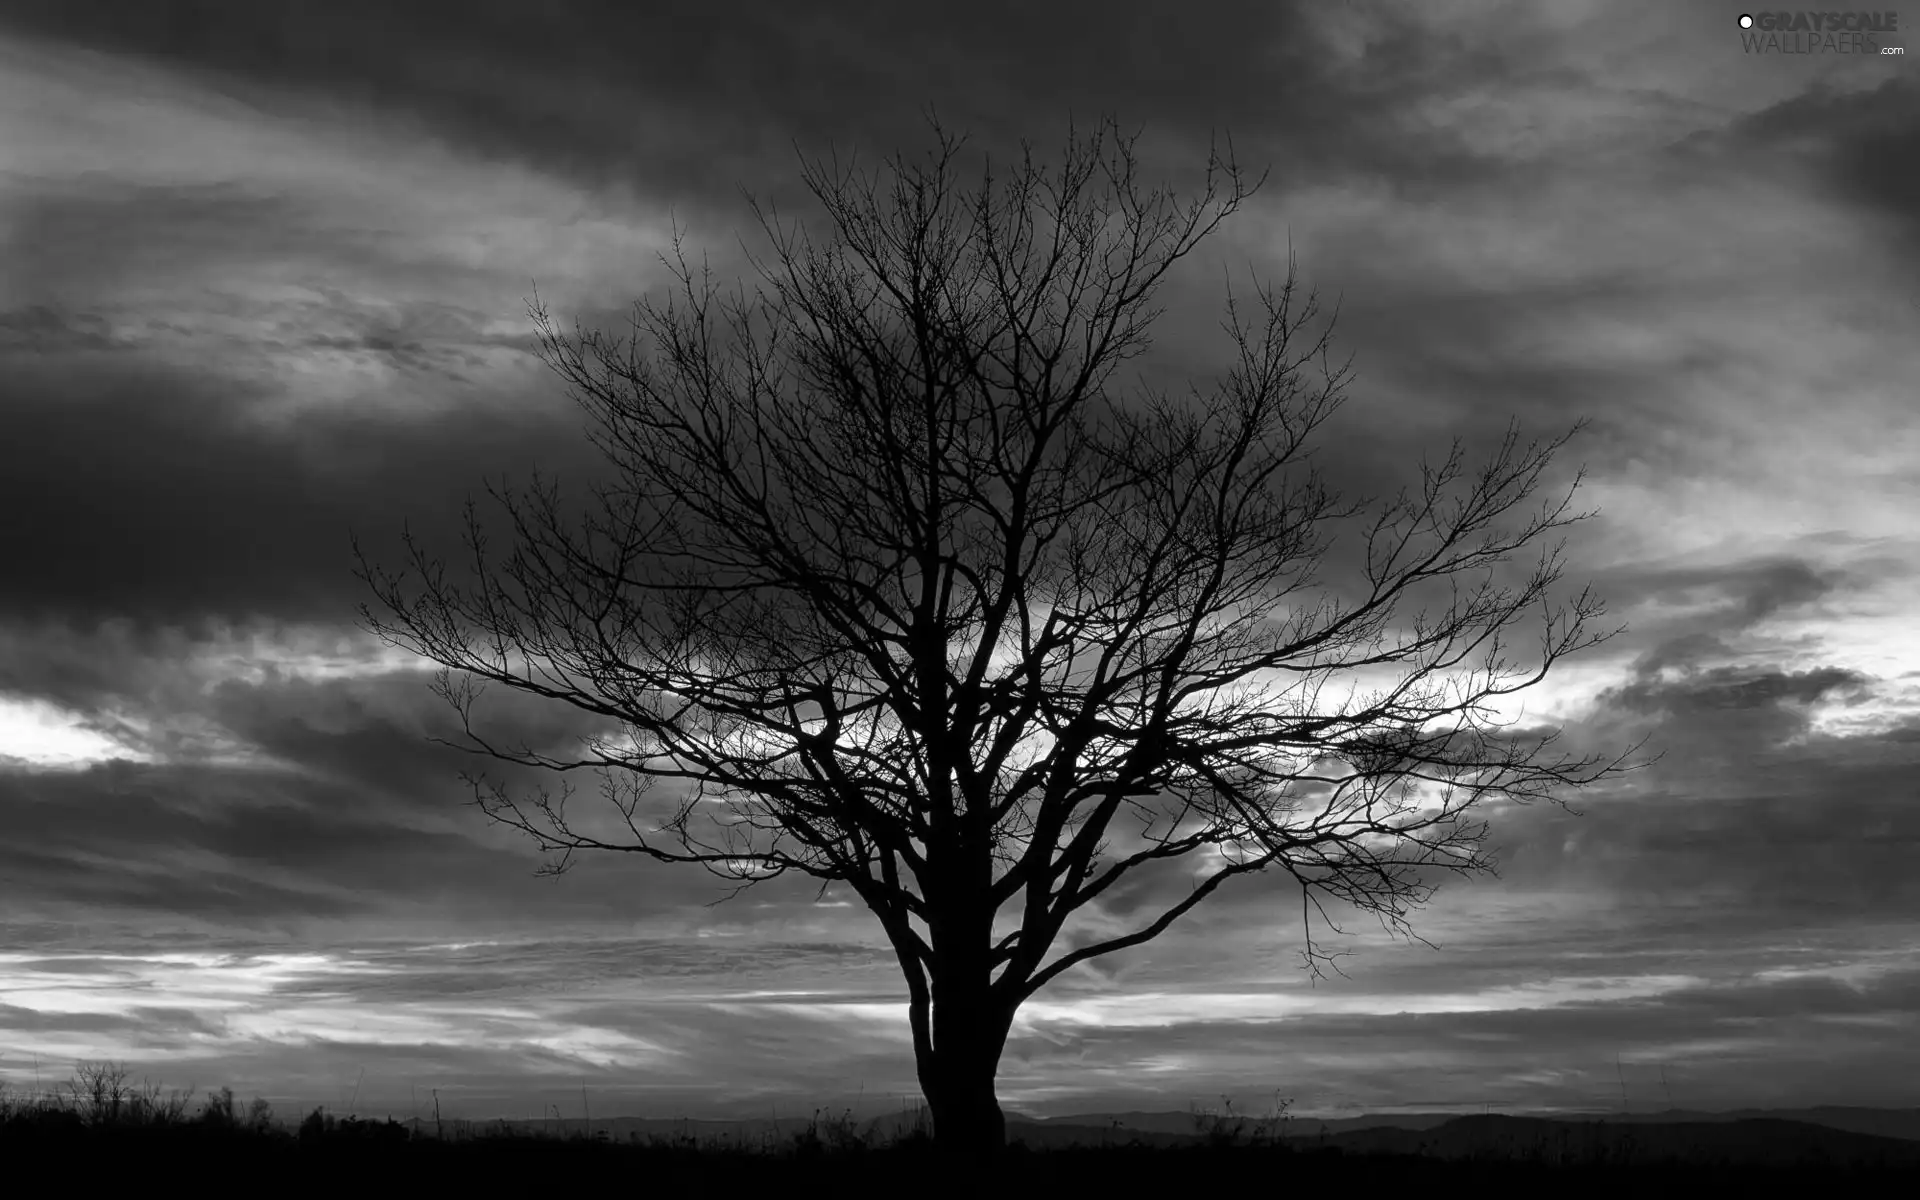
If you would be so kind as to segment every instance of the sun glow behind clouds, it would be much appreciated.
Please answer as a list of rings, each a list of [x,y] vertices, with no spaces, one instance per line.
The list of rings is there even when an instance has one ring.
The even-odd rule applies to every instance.
[[[87,719],[41,700],[0,696],[0,765],[12,759],[35,769],[76,769],[111,760],[153,761],[145,752],[129,747],[91,727]]]

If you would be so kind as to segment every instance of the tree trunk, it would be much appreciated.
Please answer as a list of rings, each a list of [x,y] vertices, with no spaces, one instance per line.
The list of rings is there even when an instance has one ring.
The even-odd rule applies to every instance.
[[[942,1157],[961,1165],[993,1161],[1005,1147],[1005,1119],[994,1092],[998,1063],[1011,1022],[1011,1012],[1002,1013],[987,1002],[987,979],[983,971],[977,979],[964,979],[946,987],[936,978],[933,989],[931,1053],[922,1059],[920,1081],[933,1117],[935,1145]]]
[[[986,830],[975,827],[981,807],[969,805],[956,829],[928,855],[934,876],[927,924],[934,960],[924,995],[931,1005],[930,1019],[915,1020],[916,1056],[922,1088],[933,1116],[935,1147],[941,1159],[960,1175],[972,1175],[972,1167],[994,1161],[1005,1147],[1005,1122],[993,1086],[1014,1010],[994,994],[991,976],[994,909],[990,897],[993,864]]]

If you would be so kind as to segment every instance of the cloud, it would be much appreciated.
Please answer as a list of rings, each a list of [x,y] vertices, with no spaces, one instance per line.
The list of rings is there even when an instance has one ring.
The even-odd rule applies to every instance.
[[[1813,1096],[1847,1102],[1899,1104],[1903,1094],[1880,1075],[1870,1064],[1889,1036],[1914,1026],[1912,970],[1855,989],[1833,981],[1706,981],[1628,999],[1579,999],[1549,1006],[1417,1013],[1342,1013],[1331,996],[1322,1005],[1336,1010],[1261,1022],[1202,1019],[1168,1025],[1131,1025],[1121,1013],[1094,1025],[1052,1025],[1008,1054],[1007,1088],[1016,1093],[1064,1076],[1094,1080],[1142,1104],[1170,1107],[1179,1077],[1209,1077],[1244,1110],[1261,1111],[1276,1087],[1304,1110],[1492,1106],[1507,1110],[1560,1107],[1605,1111],[1617,1109],[1623,1082],[1632,1107],[1730,1107]],[[1755,1078],[1765,1079],[1761,1096],[1742,1090]],[[1409,1091],[1409,1075],[1423,1082]]]
[[[528,838],[493,825],[470,808],[448,769],[433,786],[390,779],[383,787],[301,771],[110,762],[77,771],[25,773],[0,770],[0,809],[18,835],[5,849],[8,906],[21,915],[89,914],[104,920],[148,919],[232,931],[306,930],[327,922],[370,925],[408,911],[454,922],[500,920],[522,923],[600,921],[712,899],[717,885],[700,872],[643,866],[636,860],[596,861],[559,883],[534,877],[541,858]]]
[[[1630,784],[1581,801],[1578,819],[1543,808],[1504,811],[1494,819],[1506,886],[1604,896],[1606,904],[1634,914],[1647,938],[1665,940],[1660,924],[1689,913],[1697,922],[1680,939],[1760,929],[1775,931],[1920,916],[1920,891],[1904,864],[1920,841],[1920,818],[1911,802],[1920,756],[1909,743],[1878,737],[1837,736],[1816,727],[1821,703],[1869,704],[1880,685],[1853,671],[1829,667],[1791,673],[1752,665],[1643,669],[1627,682],[1602,692],[1586,731],[1615,738],[1649,730],[1665,756]]]
[[[1419,156],[1394,168],[1410,174],[1446,161],[1431,141],[1394,136],[1394,106],[1444,64],[1464,74],[1485,63],[1448,54],[1467,48],[1412,28],[1386,28],[1368,38],[1363,64],[1330,49],[1308,6],[1235,1],[1172,12],[1151,4],[990,5],[902,12],[893,5],[859,5],[803,15],[775,3],[744,12],[688,3],[643,12],[581,1],[546,5],[534,21],[515,5],[423,3],[400,9],[355,0],[318,10],[295,4],[239,5],[171,0],[111,18],[50,4],[14,5],[8,19],[22,32],[143,57],[258,96],[296,93],[409,121],[476,154],[514,158],[599,186],[618,180],[667,199],[726,200],[740,184],[774,187],[792,177],[788,133],[892,145],[912,130],[927,103],[1001,147],[1028,128],[1032,113],[1144,111],[1185,141],[1227,126],[1256,141],[1278,135],[1320,161],[1355,159],[1377,170],[1391,162],[1382,141]]]
[[[97,313],[66,313],[45,305],[34,305],[23,309],[0,313],[0,352],[29,349],[60,352],[113,350],[120,344],[114,336],[111,324]]]
[[[562,468],[585,457],[576,423],[555,421],[544,408],[510,409],[470,403],[446,423],[369,418],[349,413],[288,422],[262,413],[271,398],[256,385],[141,359],[46,362],[14,359],[0,388],[10,430],[0,479],[0,559],[14,563],[59,563],[60,570],[17,573],[0,599],[0,614],[13,621],[61,620],[85,627],[110,618],[193,624],[210,618],[316,619],[348,625],[363,591],[353,578],[350,530],[386,544],[407,516],[427,535],[446,545],[463,499],[503,470],[521,475],[535,464]]]
[[[1868,681],[1856,672],[1833,667],[1804,672],[1750,671],[1722,667],[1688,677],[1683,682],[1669,683],[1644,676],[1633,684],[1603,693],[1599,702],[1640,714],[1733,711],[1745,714],[1755,709],[1780,707],[1786,700],[1806,705],[1842,689],[1857,689]]]
[[[1744,151],[1796,155],[1814,165],[1826,186],[1835,194],[1895,233],[1912,253],[1920,254],[1920,167],[1914,166],[1920,145],[1920,88],[1911,77],[1891,76],[1871,86],[1839,85],[1826,81],[1738,119],[1727,130],[1728,139]]]

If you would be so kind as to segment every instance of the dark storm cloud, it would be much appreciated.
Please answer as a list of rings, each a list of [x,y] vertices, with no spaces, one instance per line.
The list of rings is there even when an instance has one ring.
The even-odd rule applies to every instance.
[[[1803,155],[1821,171],[1828,187],[1898,232],[1912,250],[1920,254],[1920,83],[1911,78],[1891,77],[1871,88],[1844,90],[1821,84],[1746,116],[1730,125],[1724,141],[1743,152]]]
[[[270,614],[283,619],[349,623],[364,593],[353,577],[350,530],[386,547],[405,519],[444,545],[465,497],[482,493],[484,479],[538,465],[564,469],[584,446],[576,421],[554,421],[545,410],[471,406],[449,422],[316,417],[282,425],[260,418],[272,397],[254,385],[152,361],[124,358],[83,362],[12,359],[0,384],[0,408],[7,412],[8,436],[0,460],[0,559],[34,568],[14,573],[0,592],[0,618],[29,621],[55,618],[81,626],[114,617],[169,623]]]
[[[144,278],[184,274],[191,278],[215,266],[244,261],[255,255],[319,250],[326,242],[310,222],[312,214],[296,201],[234,184],[136,184],[95,178],[82,187],[47,187],[40,181],[28,181],[8,196],[5,245],[10,286],[63,304],[69,296],[109,293]],[[98,320],[92,313],[67,316],[66,321]],[[164,322],[165,310],[141,314]]]
[[[1740,616],[1751,621],[1770,616],[1784,608],[1808,604],[1829,594],[1845,580],[1804,560],[1780,556],[1716,568],[1697,567],[1633,573],[1615,572],[1612,578],[1628,585],[1640,584],[1643,595],[1660,599],[1678,598],[1702,589],[1716,590],[1736,600]]]
[[[0,352],[28,350],[38,352],[100,351],[114,349],[120,344],[113,336],[111,324],[99,314],[66,312],[46,305],[34,305],[19,310],[0,312]]]
[[[480,821],[459,829],[425,829],[399,819],[428,807],[422,798],[389,801],[386,817],[360,788],[331,786],[273,771],[112,763],[81,771],[50,773],[0,772],[0,811],[15,834],[1,850],[9,906],[53,912],[134,911],[156,916],[172,914],[242,925],[321,916],[349,917],[390,912],[398,905],[459,895],[484,908],[504,901],[501,885],[525,898],[534,856],[517,846],[487,847],[460,835],[480,832]]]
[[[304,351],[339,351],[351,356],[366,356],[380,359],[398,370],[435,373],[459,384],[472,382],[466,372],[488,367],[487,359],[478,350],[490,344],[527,353],[533,348],[527,339],[491,339],[475,337],[471,317],[478,314],[460,314],[440,306],[406,305],[392,311],[376,310],[353,313],[353,333],[315,335],[290,344],[287,348]],[[348,310],[347,304],[335,303],[334,312]]]
[[[1738,644],[1765,621],[1788,616],[1803,618],[1823,615],[1822,606],[1860,590],[1904,577],[1911,569],[1874,544],[1836,532],[1809,539],[1783,552],[1726,561],[1616,563],[1589,571],[1589,577],[1614,611],[1631,617],[1630,629],[1616,649],[1637,653],[1635,668],[1642,681],[1655,677],[1662,668],[1723,664],[1743,653]],[[1836,562],[1819,562],[1807,555],[1820,548]]]
[[[554,784],[553,776],[480,759],[446,744],[465,746],[456,713],[430,687],[427,672],[411,671],[340,679],[270,678],[260,684],[230,679],[214,686],[198,711],[243,744],[266,756],[300,765],[342,788],[365,787],[378,805],[440,807],[450,791],[471,799],[471,791],[457,775],[482,769],[521,792],[531,783]],[[476,727],[500,746],[524,746],[560,755],[579,751],[581,737],[609,732],[606,723],[561,703],[495,687],[475,706]],[[344,799],[349,812],[372,806]]]
[[[1816,702],[1866,703],[1877,685],[1856,671],[1829,666],[1794,672],[1753,665],[1690,666],[1674,674],[1668,657],[1649,656],[1632,679],[1600,693],[1591,726],[1611,737],[1649,730],[1665,756],[1636,785],[1583,804],[1578,820],[1542,807],[1505,811],[1496,822],[1506,882],[1522,887],[1600,888],[1655,921],[1647,935],[1660,937],[1666,918],[1697,917],[1695,936],[1719,926],[1728,934],[1760,926],[1772,930],[1920,916],[1920,886],[1909,865],[1920,840],[1920,754],[1908,744],[1877,738],[1840,737],[1814,729],[1810,706]]]
[[[1870,919],[1910,920],[1920,915],[1920,891],[1909,867],[1920,836],[1910,784],[1917,763],[1910,761],[1859,769],[1836,764],[1824,771],[1755,770],[1723,780],[1721,786],[1747,789],[1732,795],[1703,785],[1652,788],[1632,799],[1590,805],[1581,817],[1527,846],[1522,822],[1510,819],[1502,828],[1504,878],[1524,887],[1555,879],[1560,886],[1595,885],[1642,913],[1651,934],[1665,932],[1666,922],[1693,916],[1695,936],[1745,929],[1763,921],[1776,932]]]
[[[316,806],[341,819],[395,820],[423,813],[445,814],[474,795],[459,773],[478,771],[523,797],[552,777],[479,759],[445,744],[465,745],[455,713],[430,687],[428,671],[384,671],[364,658],[365,645],[338,638],[287,639],[288,658],[255,662],[255,678],[221,677],[237,644],[226,636],[201,636],[116,622],[87,633],[50,625],[28,632],[0,630],[0,648],[10,688],[80,715],[80,725],[141,754],[169,762],[206,765],[212,757],[242,753],[250,759],[291,765],[305,776],[298,785]],[[563,755],[578,751],[581,737],[608,732],[603,720],[587,718],[565,705],[501,689],[490,692],[478,708],[480,728],[499,743]],[[236,786],[220,793],[235,799],[248,794]],[[313,673],[330,669],[348,673],[322,679]]]
[[[190,676],[180,695],[167,691],[135,697],[70,688],[57,697],[76,709],[151,711],[152,722],[120,729],[100,719],[91,723],[167,760],[159,763],[112,762],[70,772],[0,769],[0,821],[19,835],[1,850],[8,902],[41,910],[181,916],[239,925],[326,916],[359,920],[424,909],[462,916],[602,918],[671,911],[717,898],[729,889],[697,868],[664,866],[632,855],[587,856],[561,881],[534,877],[549,862],[529,835],[487,821],[459,772],[479,772],[523,802],[557,782],[549,775],[467,756],[429,738],[457,739],[458,729],[419,671],[319,681],[275,674],[256,682],[227,679],[200,696]],[[567,707],[514,695],[489,697],[487,731],[505,743],[565,753],[591,728]],[[756,919],[755,905],[806,906],[814,893],[780,883],[746,893],[721,918]],[[592,780],[576,780],[580,790],[568,813],[576,829],[595,830],[613,814]],[[160,679],[185,670],[158,653],[137,666]],[[275,766],[207,761],[220,752]]]
[[[1837,668],[1823,668],[1801,672],[1755,671],[1724,667],[1705,671],[1680,683],[1666,683],[1645,678],[1602,694],[1601,701],[1631,712],[1676,714],[1731,710],[1775,709],[1783,700],[1807,704],[1843,689],[1857,689],[1868,680],[1861,673]]]
[[[0,773],[0,805],[18,836],[5,847],[10,902],[48,906],[127,908],[227,918],[350,914],[377,903],[379,890],[407,886],[398,862],[420,851],[442,861],[453,848],[448,841],[297,802],[298,785],[263,774],[113,763],[72,774]]]
[[[166,1006],[132,1006],[120,1013],[47,1012],[0,1003],[0,1027],[44,1036],[67,1033],[119,1034],[138,1033],[161,1036],[184,1043],[196,1036],[212,1036],[223,1032],[218,1023],[191,1009]],[[57,960],[11,964],[17,970],[33,971],[43,969],[64,974],[92,971],[109,976],[121,973],[111,964],[80,964]]]
[[[792,137],[888,147],[916,142],[924,105],[1001,148],[1020,135],[1047,134],[1069,110],[1086,118],[1117,109],[1190,143],[1221,127],[1263,162],[1284,145],[1293,166],[1385,173],[1413,187],[1470,174],[1474,158],[1431,131],[1404,127],[1399,103],[1445,77],[1506,77],[1515,71],[1503,50],[1436,32],[1374,23],[1364,62],[1342,64],[1302,5],[1246,0],[1170,7],[1142,2],[913,6],[863,1],[807,11],[768,0],[743,8],[686,1],[638,7],[581,0],[541,5],[433,2],[394,5],[368,0],[322,5],[171,0],[103,8],[31,0],[11,6],[6,19],[18,30],[152,58],[256,95],[292,89],[327,102],[369,106],[386,120],[408,119],[475,151],[532,163],[591,183],[622,182],[658,196],[730,202],[741,184],[778,195],[792,168]]]
[[[197,366],[243,371],[276,354],[322,351],[373,356],[402,371],[440,374],[465,383],[459,369],[483,365],[489,352],[527,353],[534,348],[530,336],[493,332],[493,322],[522,314],[521,301],[499,312],[477,312],[432,296],[471,285],[477,270],[454,255],[436,258],[384,228],[357,225],[340,211],[340,198],[285,193],[282,184],[173,184],[86,178],[59,184],[29,183],[7,198],[6,247],[9,289],[35,301],[0,317],[0,350],[45,354],[73,350],[189,350]],[[365,292],[369,279],[385,285],[376,299]]]
[[[930,98],[993,144],[1011,130],[1051,140],[1065,111],[1137,113],[1183,142],[1232,127],[1246,162],[1278,161],[1323,180],[1351,171],[1409,182],[1470,179],[1483,165],[1448,135],[1408,123],[1403,102],[1421,90],[1509,70],[1494,53],[1442,34],[1373,23],[1365,62],[1346,61],[1294,7],[1250,2],[1175,12],[1158,5],[852,10],[801,18],[781,4],[752,15],[689,4],[666,13],[592,4],[544,6],[536,19],[517,5],[160,3],[107,10],[31,4],[10,10],[17,29],[153,59],[271,99],[281,88],[375,108],[381,121],[416,118],[458,145],[597,180],[611,170],[642,190],[730,198],[734,184],[783,179],[793,164],[789,139],[843,138],[879,148],[913,141],[916,105]],[[462,383],[477,377],[487,349],[525,349],[484,335],[480,314],[417,302],[371,307],[321,283],[311,306],[279,301],[264,328],[214,346],[204,330],[179,330],[193,373],[125,355],[114,365],[25,364],[0,399],[20,412],[20,445],[57,445],[8,474],[0,502],[30,497],[55,519],[12,520],[0,534],[0,551],[63,564],[5,598],[11,613],[177,618],[262,612],[293,619],[337,620],[355,587],[327,550],[349,523],[364,531],[402,515],[430,521],[488,473],[522,462],[530,431],[562,443],[545,457],[578,456],[577,422],[538,428],[488,412],[355,436],[319,421],[273,435],[235,419],[277,392],[259,379],[263,355],[302,360],[333,354]],[[232,183],[53,191],[16,204],[13,241],[32,306],[14,317],[41,353],[164,335],[166,312],[135,294],[124,312],[61,308],[46,297],[113,301],[116,292],[258,259],[384,267],[372,233],[329,226],[317,202]],[[1347,484],[1390,483],[1377,451],[1350,448],[1339,472]],[[1577,402],[1563,380],[1548,417],[1557,425]],[[222,294],[214,308],[252,313],[251,299]],[[1486,366],[1454,391],[1499,374]]]

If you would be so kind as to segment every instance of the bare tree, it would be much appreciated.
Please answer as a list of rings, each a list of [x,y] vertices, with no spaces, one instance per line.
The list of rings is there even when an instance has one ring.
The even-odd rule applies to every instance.
[[[1278,868],[1300,885],[1310,968],[1326,963],[1312,920],[1333,897],[1404,933],[1435,872],[1489,868],[1473,806],[1494,795],[1528,801],[1629,768],[1623,759],[1572,758],[1500,721],[1495,704],[1602,637],[1588,592],[1556,605],[1560,546],[1508,574],[1515,553],[1581,518],[1565,496],[1530,505],[1561,438],[1524,445],[1512,429],[1483,466],[1470,470],[1458,446],[1412,490],[1382,504],[1342,501],[1311,461],[1307,443],[1340,404],[1349,367],[1333,363],[1317,303],[1288,280],[1225,304],[1234,362],[1209,393],[1118,397],[1115,372],[1146,349],[1158,285],[1260,186],[1216,148],[1196,199],[1142,185],[1133,138],[1106,121],[1092,135],[1070,133],[1057,168],[1024,151],[1007,176],[959,182],[963,141],[934,124],[934,149],[871,173],[836,158],[802,161],[805,181],[826,212],[826,238],[754,205],[772,247],[753,286],[724,293],[675,246],[671,298],[636,305],[631,338],[562,331],[535,300],[543,358],[570,386],[613,473],[577,520],[538,474],[524,494],[489,485],[517,540],[502,559],[469,501],[472,580],[461,585],[409,535],[406,568],[360,567],[387,616],[361,610],[371,630],[443,666],[436,689],[460,714],[469,751],[554,772],[596,771],[619,819],[594,833],[567,817],[568,786],[516,799],[500,782],[468,776],[480,807],[554,851],[615,850],[703,866],[744,886],[792,871],[851,888],[878,918],[905,976],[917,1071],[943,1148],[989,1154],[1005,1141],[994,1076],[1016,1009],[1063,971],[1154,938],[1233,877]],[[572,705],[603,728],[566,754],[500,744],[477,729],[473,705],[487,682]],[[1181,858],[1194,886],[1129,933],[1075,943],[1069,915]],[[1335,526],[1372,512],[1343,586],[1320,579]],[[1538,653],[1510,661],[1506,632],[1538,616]],[[1399,614],[1429,593],[1438,613]]]

